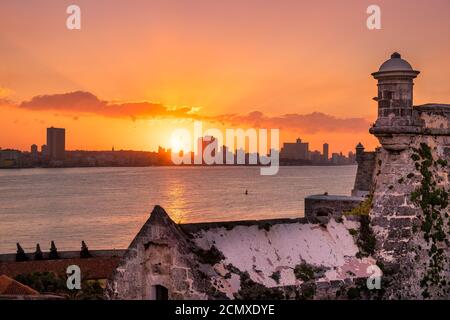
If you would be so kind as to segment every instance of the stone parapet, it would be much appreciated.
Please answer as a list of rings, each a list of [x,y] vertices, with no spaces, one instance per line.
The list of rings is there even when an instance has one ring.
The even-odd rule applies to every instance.
[[[344,213],[351,210],[356,207],[362,202],[365,201],[363,197],[344,196],[332,195],[312,195],[305,198],[305,218],[311,223],[327,223],[332,218],[341,218]]]

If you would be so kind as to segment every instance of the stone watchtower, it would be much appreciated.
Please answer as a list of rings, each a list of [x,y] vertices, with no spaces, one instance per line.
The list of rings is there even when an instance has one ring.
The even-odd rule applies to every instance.
[[[407,148],[410,143],[411,134],[413,135],[421,132],[422,123],[418,118],[414,111],[413,104],[413,92],[414,80],[420,72],[413,69],[411,65],[406,60],[402,59],[400,54],[396,52],[391,55],[391,58],[383,63],[377,72],[371,74],[378,82],[378,96],[373,99],[378,102],[378,117],[370,132],[375,135],[386,150],[395,151],[401,151]],[[397,134],[394,140],[392,134]]]
[[[385,61],[373,75],[378,82],[378,95],[375,99],[378,103],[378,117],[370,132],[378,138],[381,146],[376,155],[374,172],[372,208],[370,212],[371,223],[376,239],[375,257],[385,267],[384,279],[387,298],[450,298],[450,281],[448,236],[450,223],[448,218],[450,181],[450,105],[440,104],[430,104],[419,106],[413,106],[413,81],[419,73],[397,53],[393,53],[389,60]]]
[[[383,63],[377,72],[371,74],[378,82],[378,96],[374,98],[378,103],[378,118],[375,126],[379,128],[397,126],[408,126],[412,125],[413,95],[413,81],[420,72],[413,70],[412,66],[405,60],[401,58],[400,54],[396,52],[391,55],[391,58]]]
[[[376,163],[376,152],[366,152],[364,147],[360,142],[356,147],[356,161],[358,165],[356,177],[354,187],[352,191],[352,196],[360,197],[364,197],[370,194],[373,183],[374,172]]]

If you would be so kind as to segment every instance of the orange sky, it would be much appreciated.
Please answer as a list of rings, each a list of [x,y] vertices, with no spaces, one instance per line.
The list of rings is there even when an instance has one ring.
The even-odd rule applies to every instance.
[[[450,18],[450,3],[446,1],[375,1],[382,9],[382,30],[371,31],[366,28],[366,9],[373,1],[356,0],[340,1],[270,1],[250,0],[206,1],[149,1],[79,0],[75,1],[27,0],[22,1],[4,0],[0,4],[0,146],[27,150],[32,143],[45,144],[45,127],[52,126],[67,128],[67,149],[120,149],[155,150],[158,145],[169,145],[171,131],[180,127],[192,129],[192,120],[196,118],[210,122],[204,126],[224,128],[262,125],[280,126],[282,141],[293,140],[298,136],[311,143],[311,149],[320,149],[323,142],[329,142],[331,151],[350,151],[360,141],[370,149],[377,145],[377,141],[367,133],[366,127],[376,118],[376,103],[370,99],[376,94],[376,83],[370,75],[394,51],[398,51],[417,69],[422,71],[415,85],[415,103],[450,102]],[[82,9],[82,31],[68,31],[65,26],[67,5],[77,3]],[[85,93],[76,95],[69,94],[78,90]],[[39,100],[32,98],[39,95],[47,95]]]

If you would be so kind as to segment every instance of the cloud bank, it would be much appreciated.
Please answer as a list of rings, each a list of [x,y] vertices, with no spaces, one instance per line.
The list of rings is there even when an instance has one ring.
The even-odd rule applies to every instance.
[[[264,128],[297,129],[303,133],[313,134],[320,132],[366,132],[370,124],[365,118],[338,118],[333,116],[318,112],[307,114],[286,114],[278,116],[267,116],[258,111],[254,111],[245,115],[236,115],[236,114],[216,116],[215,119],[220,122],[238,126],[243,125],[249,127]]]
[[[160,104],[147,102],[137,102],[117,103],[100,100],[98,97],[89,92],[78,91],[69,93],[49,95],[42,95],[33,97],[30,101],[23,101],[18,107],[32,110],[49,111],[57,111],[62,113],[93,114],[109,117],[122,118],[130,117],[134,119],[143,118],[174,117],[190,117],[191,108],[184,107],[173,110],[166,107]]]
[[[97,96],[89,92],[78,91],[69,93],[37,96],[28,101],[24,101],[17,106],[20,108],[41,111],[56,111],[62,114],[78,115],[83,114],[94,114],[107,117],[140,119],[163,118],[177,118],[194,119],[215,122],[234,127],[274,128],[290,130],[296,130],[302,133],[313,134],[320,132],[328,132],[349,133],[366,132],[370,124],[365,118],[338,118],[334,116],[318,112],[306,114],[285,114],[277,116],[268,116],[259,111],[255,111],[247,114],[228,114],[213,116],[207,116],[192,112],[192,108],[187,107],[171,109],[161,104],[148,102],[139,102],[117,103],[100,100]]]

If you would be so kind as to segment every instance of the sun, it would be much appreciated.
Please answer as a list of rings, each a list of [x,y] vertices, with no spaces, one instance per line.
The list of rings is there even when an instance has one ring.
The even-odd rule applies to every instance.
[[[185,152],[189,152],[190,150],[190,146],[184,141],[183,137],[179,136],[173,136],[170,141],[171,147],[172,152],[176,152],[177,153],[181,151]]]

